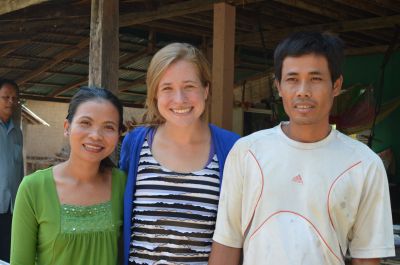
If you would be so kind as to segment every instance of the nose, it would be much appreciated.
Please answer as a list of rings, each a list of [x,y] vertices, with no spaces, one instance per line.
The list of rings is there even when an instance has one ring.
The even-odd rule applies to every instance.
[[[296,96],[299,97],[311,97],[312,94],[311,85],[310,83],[306,81],[302,81],[301,83],[300,81],[298,88],[297,86]]]
[[[185,102],[186,100],[186,94],[184,90],[185,89],[177,89],[174,94],[174,100],[177,102]]]
[[[100,128],[92,128],[89,133],[89,137],[95,140],[100,139],[103,135],[102,129]]]

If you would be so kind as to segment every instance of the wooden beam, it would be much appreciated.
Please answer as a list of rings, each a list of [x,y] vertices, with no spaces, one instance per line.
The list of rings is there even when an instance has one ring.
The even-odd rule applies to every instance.
[[[90,35],[89,73],[89,86],[94,86],[108,89],[114,92],[118,92],[118,80],[119,58],[119,0],[92,0]]]
[[[22,86],[27,85],[36,85],[44,87],[53,88],[58,88],[63,85],[61,84],[52,83],[44,82],[27,82]]]
[[[83,17],[89,18],[90,14],[90,0],[84,0],[86,3],[78,3],[75,1],[66,1],[64,0],[55,2],[53,1],[44,0],[49,2],[43,4],[40,8],[34,7],[33,6],[34,12],[32,12],[32,8],[18,12],[18,16],[8,15],[7,18],[7,22],[19,22],[23,21],[27,22],[43,20],[47,20],[59,18],[63,18],[67,20],[72,19]],[[22,0],[28,2],[32,0]],[[0,0],[3,1],[11,1],[9,0]]]
[[[86,49],[89,43],[89,39],[84,39],[86,40],[83,40],[79,43],[73,48],[68,49],[58,54],[52,59],[47,62],[40,67],[19,78],[16,82],[18,85],[22,85],[24,83],[45,72],[64,60],[70,57],[80,53],[84,49]]]
[[[134,25],[141,24],[157,20],[180,16],[212,10],[215,3],[222,3],[226,0],[187,0],[189,1],[180,2],[175,4],[165,5],[161,5],[157,10],[146,12],[141,12],[125,14],[120,16],[120,26],[122,27]],[[262,0],[232,0],[228,2],[232,5],[244,6],[244,5],[253,3],[262,2]]]
[[[32,37],[31,36],[25,32],[21,33],[22,32],[12,32],[6,31],[8,32],[0,32],[0,43],[12,43],[20,41],[25,41]]]
[[[322,31],[343,32],[347,32],[363,30],[368,30],[391,27],[396,25],[400,23],[400,15],[395,15],[391,16],[364,19],[350,20],[330,23],[302,26],[286,28],[275,30],[269,30],[262,32],[266,36],[271,36],[267,41],[269,42],[269,46],[273,46],[276,42],[284,38],[288,35],[293,32],[302,31]],[[237,44],[255,43],[260,44],[259,33],[250,33],[252,34],[247,34],[237,37]]]
[[[345,50],[345,54],[348,55],[361,55],[377,53],[385,53],[387,50],[389,46],[387,45],[376,45],[378,46],[373,46],[361,48],[349,48]],[[399,50],[400,48],[400,47],[398,47],[394,50]]]
[[[120,16],[120,26],[122,27],[129,26],[137,24],[141,24],[161,19],[164,19],[172,17],[181,16],[189,14],[212,10],[213,6],[214,0],[202,0],[201,3],[197,0],[184,1],[186,2],[167,5],[163,5],[158,9],[154,11],[144,12],[140,12],[133,14],[132,13],[123,15]]]
[[[49,1],[47,0],[2,0],[2,2],[0,6],[0,15],[18,10],[26,7],[44,2]]]
[[[80,28],[84,29],[88,26],[90,21],[89,17],[83,17],[81,18],[75,18],[71,19],[61,18],[57,18],[45,20],[31,21],[28,23],[24,23],[21,21],[9,23],[0,22],[0,35],[7,31],[7,32],[12,31],[19,32],[23,34],[26,34],[32,31],[45,30],[49,28],[49,27],[53,27],[58,29],[65,28],[69,29],[72,28]]]
[[[85,77],[71,84],[69,84],[61,88],[56,90],[48,96],[51,97],[57,97],[66,92],[71,90],[75,88],[83,85],[87,83],[88,79],[89,78]]]
[[[120,93],[120,94],[124,94],[134,96],[140,96],[145,97],[148,95],[145,93],[141,93],[129,91],[123,91],[121,92]]]
[[[150,27],[154,29],[158,32],[161,32],[161,30],[171,35],[173,35],[174,32],[178,33],[182,36],[184,36],[189,37],[187,33],[190,32],[191,34],[189,35],[196,35],[200,37],[205,36],[211,37],[212,36],[212,32],[206,28],[200,27],[202,26],[192,27],[184,25],[179,25],[172,23],[168,21],[152,21],[145,24],[145,25]],[[194,31],[193,28],[197,28]]]
[[[40,95],[32,94],[21,93],[20,96],[21,99],[34,100],[42,101],[55,102],[69,103],[70,102],[70,98],[68,97],[52,97]],[[144,104],[140,104],[134,103],[127,101],[122,100],[123,105],[127,107],[139,108],[143,108],[144,106]]]
[[[53,59],[49,57],[38,57],[22,55],[7,55],[7,58],[23,60],[28,60],[45,61],[50,61]],[[146,71],[147,70],[130,67],[129,68],[121,66],[119,69],[124,71],[138,73],[146,73]],[[80,61],[66,59],[62,61],[70,64],[75,65],[88,66],[88,63]],[[35,69],[27,69],[15,67],[12,67],[2,66],[2,68],[7,68],[21,70],[27,70],[32,71]],[[63,72],[56,72],[48,70],[44,72],[51,73],[59,73],[61,74]],[[126,65],[128,62],[123,63]]]
[[[322,3],[313,3],[302,0],[274,0],[274,2],[277,2],[287,6],[290,6],[298,9],[307,11],[316,14],[334,19],[338,20],[342,20],[346,18],[346,15],[341,13],[342,12],[337,12],[337,10],[327,7],[327,5]]]
[[[147,47],[133,54],[128,54],[121,59],[120,58],[119,65],[123,66],[129,63],[131,64],[133,60],[137,61],[142,59],[148,56],[152,51]],[[146,70],[130,68],[129,69],[139,72],[146,72]]]
[[[121,27],[136,25],[165,18],[180,16],[207,11],[212,11],[214,3],[225,2],[226,0],[189,0],[184,2],[180,2],[175,4],[163,5],[155,11],[141,12],[132,12],[121,15],[119,23]],[[13,22],[4,23],[0,22],[0,33],[5,31],[28,32],[34,29],[44,29],[50,25],[54,27],[83,27],[89,23],[89,16],[80,16],[69,19],[65,19],[66,17],[70,17],[74,15],[73,11],[57,11],[41,20],[21,24],[21,20]],[[248,5],[254,3],[261,2],[264,0],[230,0],[229,3],[233,5],[242,6]],[[6,0],[10,2],[15,0]],[[44,0],[35,0],[38,1],[46,1]]]
[[[384,8],[379,4],[375,1],[369,1],[349,0],[335,0],[333,1],[344,5],[349,6],[356,9],[362,10],[371,14],[373,14],[377,16],[386,16],[389,14],[388,10]]]
[[[22,40],[24,41],[20,41],[14,42],[2,48],[0,48],[0,57],[3,57],[11,53],[21,47],[30,42],[28,41],[30,40]]]
[[[143,85],[147,84],[144,82],[146,81],[145,78],[140,78],[136,80],[135,79],[132,83],[131,81],[130,83],[123,86],[119,86],[119,89],[117,89],[121,92],[124,92],[129,89],[139,85]]]
[[[62,94],[78,87],[84,85],[88,83],[88,79],[89,78],[85,77],[73,83],[67,85],[61,88],[54,91],[54,92],[49,95],[49,97],[58,97]],[[122,91],[130,88],[134,86],[136,86],[140,84],[145,84],[145,79],[138,79],[140,80],[129,81],[129,84],[122,86],[118,89],[118,91]],[[119,80],[123,81],[128,82],[127,80],[121,79]]]
[[[225,3],[219,3],[214,5],[214,21],[213,44],[212,85],[211,110],[211,122],[223,128],[230,130],[232,129],[233,115],[234,61],[235,35],[235,18],[236,12],[235,7]]]

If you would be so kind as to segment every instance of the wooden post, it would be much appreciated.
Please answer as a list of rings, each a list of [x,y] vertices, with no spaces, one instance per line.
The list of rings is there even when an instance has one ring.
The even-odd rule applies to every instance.
[[[212,87],[211,116],[211,122],[223,128],[230,130],[232,129],[233,109],[233,96],[234,74],[234,59],[235,37],[235,7],[225,3],[216,3],[214,6],[214,20],[213,43],[213,53],[212,76],[213,76]]]
[[[89,71],[89,86],[95,86],[108,89],[115,93],[118,91],[119,49],[119,0],[92,0],[91,13],[90,40]]]
[[[117,94],[118,90],[119,68],[119,0],[92,0],[91,13],[90,38],[89,65],[89,73],[88,82],[89,86],[94,86],[107,89]],[[115,151],[109,156],[116,166],[119,160],[117,151]]]

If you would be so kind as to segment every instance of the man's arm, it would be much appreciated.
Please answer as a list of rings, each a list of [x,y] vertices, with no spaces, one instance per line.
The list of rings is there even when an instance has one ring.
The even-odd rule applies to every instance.
[[[242,250],[241,248],[237,248],[229,247],[214,241],[212,245],[212,250],[209,259],[209,265],[219,265],[224,264],[235,265],[239,265],[241,257]]]
[[[380,264],[380,260],[379,258],[373,259],[362,259],[354,258],[353,257],[351,265],[352,264],[353,265],[378,265]]]

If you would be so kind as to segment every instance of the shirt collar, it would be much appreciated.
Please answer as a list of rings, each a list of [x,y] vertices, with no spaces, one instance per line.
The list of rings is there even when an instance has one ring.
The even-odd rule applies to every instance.
[[[13,123],[12,120],[12,118],[10,118],[7,122],[3,122],[0,118],[0,125],[6,129],[7,130],[10,128]]]

